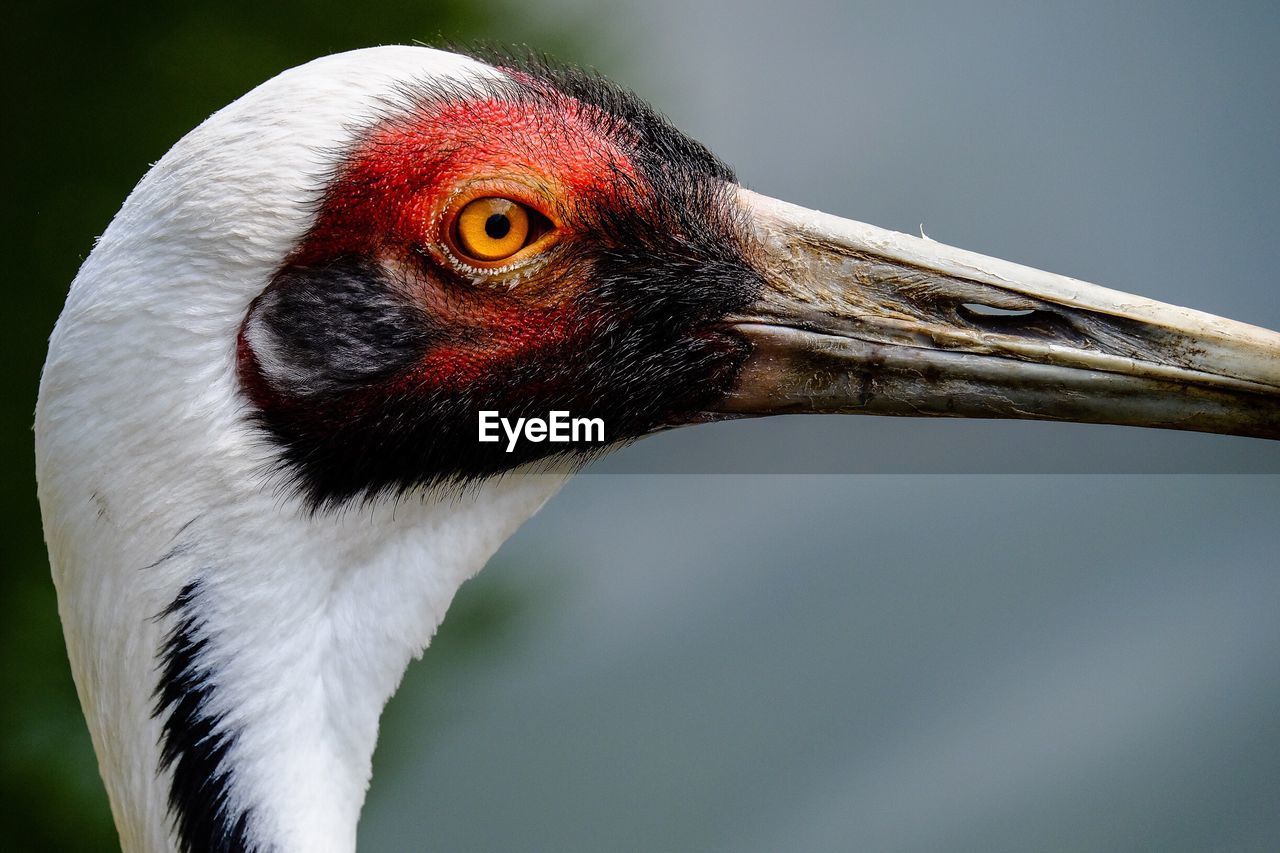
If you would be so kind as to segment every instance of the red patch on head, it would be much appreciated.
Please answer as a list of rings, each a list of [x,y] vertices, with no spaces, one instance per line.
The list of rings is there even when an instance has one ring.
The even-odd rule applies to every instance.
[[[628,156],[609,133],[627,132],[615,119],[558,92],[546,90],[546,97],[507,100],[491,97],[427,102],[370,130],[355,146],[327,188],[315,223],[288,263],[315,267],[338,257],[357,254],[415,271],[404,279],[412,284],[425,312],[455,334],[433,346],[415,370],[395,381],[398,389],[417,384],[444,390],[461,388],[536,351],[546,354],[587,333],[590,322],[572,306],[575,281],[544,267],[540,281],[553,281],[557,292],[532,297],[519,289],[447,268],[449,250],[445,217],[463,201],[486,195],[508,197],[540,212],[568,237],[584,206],[615,203],[642,185]],[[422,259],[434,260],[439,268],[423,276]]]
[[[372,129],[354,149],[327,190],[316,223],[291,260],[308,265],[344,253],[376,254],[388,250],[423,247],[439,240],[439,221],[450,201],[469,187],[491,185],[491,195],[505,191],[560,224],[574,204],[588,198],[599,199],[619,190],[619,176],[635,187],[635,172],[625,152],[601,130],[611,122],[596,109],[559,94],[544,100],[521,102],[489,98],[428,103]]]

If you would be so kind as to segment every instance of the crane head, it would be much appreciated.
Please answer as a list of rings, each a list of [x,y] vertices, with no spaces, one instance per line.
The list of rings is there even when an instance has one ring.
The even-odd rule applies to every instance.
[[[258,422],[281,448],[283,465],[315,504],[484,477],[549,457],[581,460],[654,431],[692,422],[784,412],[832,412],[1080,420],[1280,437],[1280,335],[787,205],[741,189],[726,166],[637,98],[591,74],[506,57],[492,74],[407,88],[353,134],[317,196],[315,220],[247,311],[238,339],[239,375]],[[478,442],[481,411],[529,419],[560,409],[603,422],[604,442]]]
[[[765,288],[752,254],[758,252],[727,167],[636,98],[592,75],[527,65],[488,78],[419,87],[357,133],[321,192],[315,222],[249,309],[239,339],[240,376],[262,424],[281,445],[309,496],[321,502],[495,474],[550,455],[588,455],[696,416],[725,396],[750,352],[750,344],[725,324],[726,317],[749,309]],[[556,409],[602,420],[606,441],[574,446],[524,442],[511,446],[477,441],[479,412],[489,410],[510,418],[543,416]]]

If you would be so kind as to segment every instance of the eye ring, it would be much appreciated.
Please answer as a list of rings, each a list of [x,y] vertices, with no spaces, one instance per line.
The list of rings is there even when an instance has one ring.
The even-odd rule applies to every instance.
[[[443,235],[448,245],[465,262],[483,269],[512,263],[540,251],[548,234],[555,230],[555,225],[541,212],[529,205],[503,195],[484,195],[471,198],[461,205],[449,219]]]

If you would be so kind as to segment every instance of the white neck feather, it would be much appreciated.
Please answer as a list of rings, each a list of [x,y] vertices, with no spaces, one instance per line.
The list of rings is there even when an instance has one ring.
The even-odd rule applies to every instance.
[[[213,680],[222,725],[237,732],[226,759],[234,770],[230,807],[253,809],[252,836],[262,847],[280,851],[351,851],[380,714],[409,660],[424,649],[457,589],[563,482],[564,474],[516,475],[482,484],[459,498],[427,495],[315,516],[269,478],[273,451],[247,426],[235,376],[235,337],[249,305],[309,225],[310,202],[352,125],[376,113],[379,100],[410,81],[491,73],[477,62],[429,49],[396,47],[338,55],[284,73],[218,113],[178,143],[140,183],[80,271],[52,338],[37,410],[37,464],[46,533],[71,663],[126,852],[175,850],[166,775],[159,771],[161,720],[152,718],[161,647],[175,617],[157,618],[191,582],[199,582],[196,611],[209,641],[200,662]]]
[[[459,586],[481,568],[499,545],[565,481],[560,475],[526,475],[491,483],[459,499],[436,498],[350,511],[340,517],[310,517],[297,505],[276,512],[238,511],[234,519],[219,518],[212,528],[223,531],[229,521],[245,536],[232,546],[204,533],[205,518],[198,518],[178,539],[193,544],[171,560],[180,577],[200,579],[197,601],[210,636],[209,652],[203,657],[217,681],[215,710],[237,734],[231,757],[235,772],[233,793],[254,816],[253,830],[280,851],[349,851],[355,848],[356,824],[367,787],[381,710],[395,690],[408,663],[425,649]]]

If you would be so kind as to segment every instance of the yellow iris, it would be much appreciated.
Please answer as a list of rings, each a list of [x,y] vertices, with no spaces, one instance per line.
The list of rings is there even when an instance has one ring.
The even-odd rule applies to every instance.
[[[457,239],[461,250],[476,260],[488,262],[501,260],[513,255],[526,245],[530,228],[529,215],[523,206],[513,200],[496,197],[486,197],[472,200],[459,213],[456,221]]]

